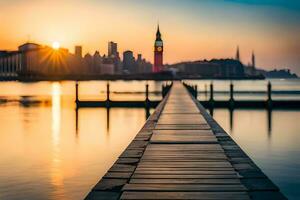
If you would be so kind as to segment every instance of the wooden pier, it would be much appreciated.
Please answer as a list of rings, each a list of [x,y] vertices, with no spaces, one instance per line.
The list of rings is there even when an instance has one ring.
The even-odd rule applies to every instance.
[[[211,109],[216,108],[227,108],[231,109],[242,108],[255,108],[272,110],[273,109],[300,109],[300,100],[294,99],[286,100],[288,99],[273,99],[272,96],[273,93],[280,94],[299,94],[299,91],[272,91],[272,86],[270,82],[268,82],[267,88],[266,92],[267,98],[266,100],[237,100],[233,97],[236,92],[234,90],[234,85],[231,83],[229,87],[229,96],[230,96],[229,100],[217,100],[213,97],[216,92],[214,90],[214,85],[210,84],[209,96],[209,100],[201,100],[199,101],[203,107]],[[189,85],[184,83],[185,86],[192,95],[197,99],[198,97],[198,90],[197,85]],[[203,94],[209,94],[206,90]],[[246,90],[241,92],[247,92]]]
[[[273,200],[286,199],[272,182],[204,109],[180,82],[175,82],[169,92],[146,122],[134,139],[113,165],[87,196],[85,200],[140,199],[204,199],[214,200],[226,199],[231,200],[238,199]]]
[[[213,84],[210,84],[209,100],[199,100],[202,106],[211,110],[215,108],[227,108],[232,110],[239,108],[244,108],[249,109],[249,108],[273,110],[271,109],[300,109],[300,100],[290,100],[278,99],[274,100],[272,97],[272,93],[277,92],[275,93],[284,94],[284,91],[272,91],[272,87],[270,81],[267,86],[267,90],[266,92],[267,96],[267,100],[236,100],[234,97],[234,86],[231,82],[230,86],[230,90],[229,94],[230,96],[229,100],[217,100],[213,97],[215,93]],[[160,102],[160,100],[153,100],[155,101],[149,99],[149,87],[147,83],[145,86],[145,100],[130,100],[128,101],[124,100],[120,101],[110,100],[110,86],[108,82],[106,89],[106,100],[92,100],[88,101],[79,99],[79,86],[77,81],[75,87],[77,92],[75,94],[76,98],[75,102],[76,104],[76,108],[89,107],[104,107],[108,108],[113,107],[134,107],[151,108],[155,108]],[[198,91],[197,85],[193,86],[184,83],[184,85],[196,100],[198,97],[199,93],[204,93]],[[162,87],[161,91],[162,97],[165,97],[171,87],[171,84],[165,83]],[[287,94],[299,94],[300,91],[291,91]],[[206,90],[205,92],[204,92],[207,96],[208,92]],[[241,92],[247,92],[246,90]]]

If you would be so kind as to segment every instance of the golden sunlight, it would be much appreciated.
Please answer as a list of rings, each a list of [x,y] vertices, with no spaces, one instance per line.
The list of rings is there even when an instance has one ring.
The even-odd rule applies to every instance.
[[[52,48],[56,50],[58,50],[60,47],[60,43],[56,41],[52,43]]]

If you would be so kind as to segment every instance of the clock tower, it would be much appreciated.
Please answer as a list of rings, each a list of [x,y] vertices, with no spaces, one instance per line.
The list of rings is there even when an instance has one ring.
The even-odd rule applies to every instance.
[[[161,38],[161,34],[160,31],[159,26],[158,26],[156,34],[156,38],[154,46],[154,62],[153,69],[152,71],[156,73],[162,71],[163,65],[163,42]]]

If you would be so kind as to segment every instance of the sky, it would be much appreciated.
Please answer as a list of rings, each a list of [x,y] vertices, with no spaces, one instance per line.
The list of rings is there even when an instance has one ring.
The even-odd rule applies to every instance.
[[[251,61],[251,51],[255,52],[257,65],[263,69],[288,68],[300,75],[300,1],[296,0],[108,0],[4,0],[0,0],[0,49],[14,50],[21,44],[29,41],[49,45],[56,41],[73,52],[75,45],[82,45],[85,53],[94,53],[97,49],[102,55],[107,53],[107,41],[117,42],[120,54],[126,50],[132,50],[135,54],[140,53],[148,60],[153,62],[153,48],[157,23],[159,22],[164,44],[164,62],[169,64],[183,61],[219,58],[231,58],[235,56],[237,46],[239,46],[241,59],[245,65]]]

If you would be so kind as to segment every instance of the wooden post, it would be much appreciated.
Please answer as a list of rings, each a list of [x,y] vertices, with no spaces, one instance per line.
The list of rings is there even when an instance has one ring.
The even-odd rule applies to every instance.
[[[165,94],[164,95],[165,91],[165,87],[163,83],[162,86],[162,92],[161,90],[162,94],[162,98],[164,98]]]
[[[233,96],[233,87],[234,87],[231,81],[230,86],[230,100],[234,101],[232,100],[234,99]]]
[[[146,87],[145,100],[147,103],[149,100],[149,86],[147,82]]]
[[[76,91],[75,92],[76,98],[75,102],[78,103],[79,102],[78,91],[78,82],[76,81],[75,87]]]
[[[230,107],[231,109],[234,105],[234,96],[233,98],[234,94],[234,87],[232,81],[230,84],[230,97],[229,104],[230,102]]]
[[[272,88],[270,80],[268,83],[267,89],[268,89],[267,93],[268,91],[268,96],[267,105],[269,109],[272,109],[272,93],[271,95],[272,91]]]
[[[110,100],[110,86],[108,81],[107,86],[107,91],[106,89],[107,94],[107,98],[106,101],[109,102]]]
[[[205,99],[207,99],[207,84],[203,85],[206,87],[204,89]]]
[[[210,87],[210,101],[213,102],[214,100],[214,93],[213,95],[214,92],[213,85],[211,82]]]
[[[197,85],[195,85],[195,98],[197,101],[198,92]]]
[[[272,91],[272,87],[270,81],[268,83],[267,89],[268,87],[268,101],[271,102],[272,100],[272,94],[271,96]]]

